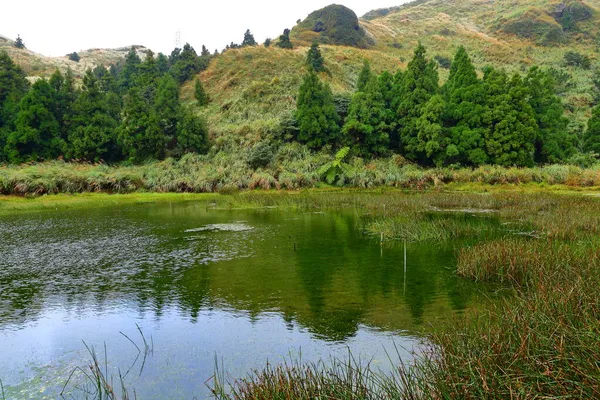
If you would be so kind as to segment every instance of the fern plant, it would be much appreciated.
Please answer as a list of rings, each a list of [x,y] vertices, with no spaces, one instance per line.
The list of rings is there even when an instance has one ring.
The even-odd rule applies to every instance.
[[[338,179],[338,180],[348,175],[352,171],[352,167],[344,161],[348,155],[350,151],[350,147],[344,147],[336,153],[334,160],[331,161],[319,168],[318,172],[321,177],[326,180],[327,183],[332,184]]]

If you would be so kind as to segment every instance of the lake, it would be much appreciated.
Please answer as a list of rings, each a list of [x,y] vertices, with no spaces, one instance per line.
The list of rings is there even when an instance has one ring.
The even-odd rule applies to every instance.
[[[415,244],[384,242],[361,233],[355,209],[330,212],[287,211],[274,208],[236,210],[220,209],[206,202],[187,202],[24,213],[0,217],[0,376],[7,399],[58,398],[62,390],[76,398],[86,397],[83,371],[90,360],[89,349],[94,348],[109,376],[125,375],[126,386],[141,398],[209,398],[208,384],[217,363],[231,379],[243,377],[253,369],[290,360],[313,361],[347,357],[350,349],[354,358],[388,371],[399,356],[409,363],[431,326],[484,303],[487,296],[482,287],[454,276],[454,244],[427,243]],[[144,348],[144,339],[149,350],[140,355],[136,347]]]

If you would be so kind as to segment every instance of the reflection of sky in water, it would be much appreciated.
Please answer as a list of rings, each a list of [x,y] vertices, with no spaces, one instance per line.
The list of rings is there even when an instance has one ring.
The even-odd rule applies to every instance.
[[[374,331],[362,326],[356,336],[343,343],[334,343],[315,339],[307,330],[295,324],[287,324],[277,313],[266,313],[258,318],[251,318],[243,313],[220,310],[207,310],[200,313],[194,324],[182,317],[178,309],[167,309],[159,320],[128,312],[98,314],[93,312],[79,313],[71,316],[57,310],[47,314],[35,323],[20,331],[0,333],[3,349],[10,349],[0,356],[5,386],[25,381],[22,385],[9,389],[9,398],[35,398],[42,387],[46,387],[49,398],[54,398],[62,388],[68,375],[77,366],[84,367],[88,358],[81,340],[84,336],[88,345],[94,346],[103,361],[103,347],[106,342],[109,362],[109,372],[117,376],[119,367],[124,374],[136,358],[137,350],[126,338],[119,334],[120,330],[141,346],[142,340],[135,326],[137,322],[149,342],[151,337],[155,351],[148,357],[140,377],[141,359],[134,367],[127,380],[130,387],[135,389],[140,398],[191,398],[195,395],[204,398],[210,396],[205,382],[214,372],[216,354],[230,376],[239,377],[251,370],[264,366],[266,361],[277,363],[301,357],[306,361],[326,360],[333,356],[343,358],[347,356],[348,347],[352,348],[353,356],[385,371],[391,367],[386,353],[395,354],[394,343],[407,349],[401,349],[404,359],[411,359],[408,350],[419,343],[417,339],[395,337],[393,334]],[[32,363],[44,369],[31,369]]]
[[[232,376],[239,377],[269,361],[276,363],[301,351],[303,360],[313,361],[333,355],[344,357],[349,346],[355,356],[389,369],[385,348],[395,354],[393,343],[410,348],[417,343],[413,332],[480,301],[477,288],[454,277],[450,270],[453,261],[452,246],[411,245],[408,250],[409,264],[406,276],[403,267],[403,247],[390,245],[382,249],[377,240],[370,240],[359,233],[353,213],[288,213],[275,210],[219,211],[207,209],[204,204],[190,203],[62,211],[0,218],[0,378],[9,388],[10,398],[35,398],[41,389],[54,399],[71,371],[87,358],[82,340],[100,350],[106,342],[111,367],[125,369],[135,359],[136,350],[120,331],[140,342],[136,322],[147,337],[152,336],[155,349],[141,376],[130,374],[127,382],[143,398],[189,398],[208,394],[204,382],[213,374],[216,354]]]

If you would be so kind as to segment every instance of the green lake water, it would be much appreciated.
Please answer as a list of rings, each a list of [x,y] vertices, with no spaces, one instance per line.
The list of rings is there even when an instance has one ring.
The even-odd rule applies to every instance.
[[[347,357],[349,348],[355,357],[385,371],[393,367],[386,352],[409,363],[431,325],[482,304],[487,296],[482,288],[454,276],[454,244],[408,244],[406,269],[403,243],[380,244],[379,239],[361,234],[354,211],[314,213],[285,211],[276,209],[217,210],[202,202],[191,202],[31,213],[0,217],[0,375],[7,399],[57,398],[71,373],[90,359],[84,343],[95,348],[103,363],[106,351],[108,375],[127,372],[126,383],[142,399],[202,399],[211,396],[205,382],[213,375],[216,358],[232,379],[242,377],[255,368],[301,358],[305,361]],[[82,375],[76,371],[65,390],[75,398],[84,397]],[[144,359],[125,335],[141,347],[143,341],[138,326],[154,350]]]

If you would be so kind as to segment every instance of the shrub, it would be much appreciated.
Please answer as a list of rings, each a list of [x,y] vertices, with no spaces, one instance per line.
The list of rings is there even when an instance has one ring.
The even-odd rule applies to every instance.
[[[570,66],[582,68],[587,70],[591,68],[591,61],[589,56],[573,51],[567,51],[564,56],[565,65]]]

